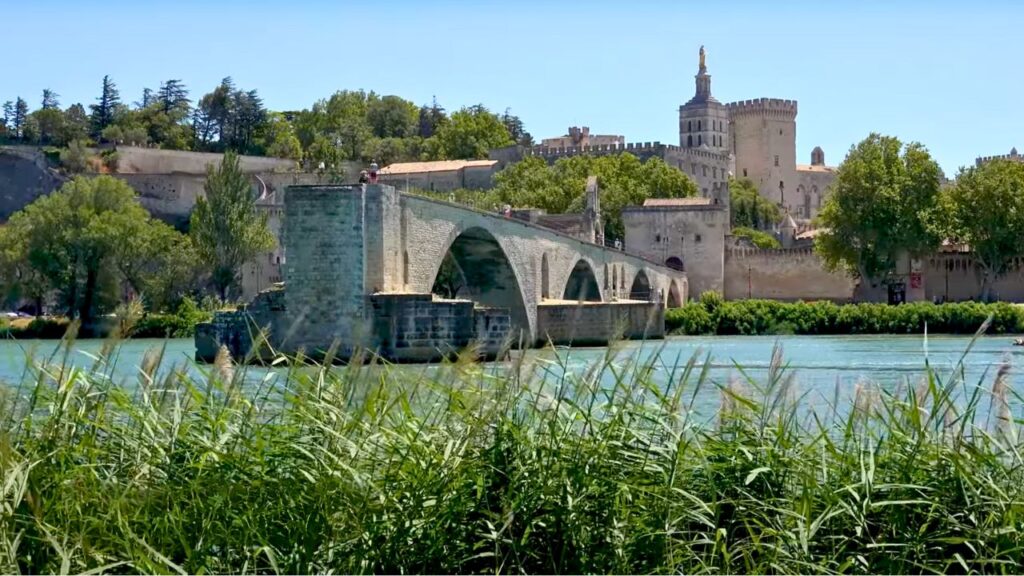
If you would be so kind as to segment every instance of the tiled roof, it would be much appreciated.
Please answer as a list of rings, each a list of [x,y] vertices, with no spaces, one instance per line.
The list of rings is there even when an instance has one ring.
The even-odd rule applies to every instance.
[[[668,199],[662,198],[651,198],[645,200],[643,206],[648,207],[665,207],[688,206],[705,206],[713,204],[713,199],[704,197],[689,197],[685,198],[672,198]]]
[[[444,161],[414,162],[396,163],[389,165],[383,168],[379,174],[384,175],[407,174],[433,172],[456,171],[464,168],[481,167],[491,167],[499,163],[495,160],[446,160]]]
[[[796,165],[796,171],[817,172],[835,172],[835,167],[830,166],[818,165],[805,165],[800,164]]]
[[[795,236],[795,239],[799,240],[808,239],[812,239],[827,231],[824,229],[812,229],[800,233]]]

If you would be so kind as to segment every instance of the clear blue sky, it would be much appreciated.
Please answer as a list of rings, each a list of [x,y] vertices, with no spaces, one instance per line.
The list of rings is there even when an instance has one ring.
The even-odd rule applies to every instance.
[[[852,144],[874,130],[925,143],[949,175],[979,155],[1006,154],[1013,145],[1024,150],[1024,72],[1021,67],[1024,5],[1012,2],[908,1],[892,7],[883,2],[607,1],[572,2],[513,0],[502,2],[443,2],[368,0],[358,2],[236,0],[163,2],[67,0],[40,2],[2,0],[5,56],[0,81],[0,101],[23,95],[35,109],[43,87],[59,92],[62,104],[94,101],[104,74],[112,75],[127,102],[139,99],[142,89],[170,78],[184,79],[195,99],[230,74],[240,88],[257,88],[270,109],[301,109],[339,89],[366,89],[426,103],[434,96],[449,110],[480,102],[497,111],[510,107],[536,139],[563,134],[569,125],[588,125],[596,133],[625,134],[628,140],[677,143],[677,109],[692,95],[698,45],[705,44],[715,96],[724,102],[765,96],[799,100],[797,156],[804,163],[815,144],[823,147],[829,164],[838,163]]]

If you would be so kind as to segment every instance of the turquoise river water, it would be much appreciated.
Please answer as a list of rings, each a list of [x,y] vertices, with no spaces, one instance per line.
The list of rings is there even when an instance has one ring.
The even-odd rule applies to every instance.
[[[674,337],[663,341],[623,343],[616,348],[617,357],[626,358],[635,355],[644,359],[657,352],[665,365],[684,363],[696,353],[702,361],[709,357],[711,381],[722,383],[739,374],[735,365],[740,365],[755,378],[764,376],[770,363],[774,346],[781,345],[784,360],[802,388],[832,393],[838,384],[842,389],[851,388],[861,381],[871,381],[884,388],[893,388],[906,379],[916,383],[923,373],[926,355],[924,337],[919,336],[828,336]],[[930,336],[927,345],[927,358],[939,374],[948,375],[962,358],[966,382],[976,383],[982,376],[989,382],[1000,362],[1008,357],[1013,365],[1024,362],[1024,348],[1014,348],[1010,336],[992,336],[979,339],[969,354],[964,355],[971,338],[964,336]],[[58,344],[54,341],[0,341],[0,383],[15,385],[23,379],[30,357],[34,362],[53,354]],[[160,340],[136,340],[123,343],[109,372],[115,380],[134,380],[143,355],[148,350],[166,344]],[[192,364],[193,344],[191,339],[167,340],[164,366],[189,366],[189,370],[202,370]],[[577,348],[558,352],[567,356],[570,369],[580,369],[601,359],[608,352],[602,348]],[[89,340],[77,342],[67,361],[82,368],[90,365],[103,342]],[[1015,367],[1011,372],[1011,384],[1020,379],[1021,371]],[[527,351],[528,357],[550,355],[550,351]],[[404,366],[397,369],[422,370],[422,367]],[[262,376],[263,370],[253,371]]]

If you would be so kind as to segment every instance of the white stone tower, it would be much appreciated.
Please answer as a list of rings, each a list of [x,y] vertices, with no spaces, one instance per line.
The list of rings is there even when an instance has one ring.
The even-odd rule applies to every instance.
[[[705,147],[713,151],[724,153],[729,153],[729,113],[725,106],[711,95],[711,77],[707,72],[704,47],[702,45],[699,52],[699,68],[695,80],[696,87],[695,94],[686,104],[680,106],[679,115],[680,148],[700,148]]]
[[[740,178],[749,178],[757,185],[761,195],[789,210],[800,202],[796,195],[797,183],[795,146],[797,106],[797,101],[766,98],[731,103],[725,106],[729,113],[735,165],[735,177]]]

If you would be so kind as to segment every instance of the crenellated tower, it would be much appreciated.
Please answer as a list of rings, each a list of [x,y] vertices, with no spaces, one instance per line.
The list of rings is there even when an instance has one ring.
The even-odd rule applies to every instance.
[[[735,164],[734,172],[737,178],[748,178],[757,185],[760,194],[788,210],[793,209],[799,202],[796,192],[798,180],[796,168],[796,119],[798,107],[796,101],[770,98],[762,98],[726,104],[730,121],[730,133]]]
[[[699,66],[695,81],[695,95],[685,104],[679,107],[679,117],[680,147],[689,148],[706,148],[715,152],[728,153],[730,149],[729,142],[729,115],[726,107],[711,94],[711,77],[707,72],[704,47],[702,45],[699,52]]]

